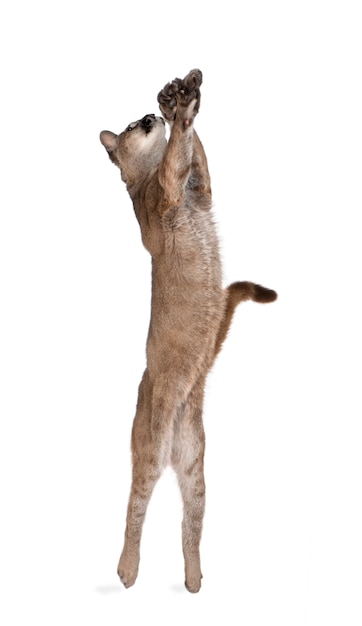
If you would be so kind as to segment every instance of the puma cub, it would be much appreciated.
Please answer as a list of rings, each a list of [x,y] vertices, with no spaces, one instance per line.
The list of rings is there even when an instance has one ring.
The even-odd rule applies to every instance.
[[[100,139],[110,158],[119,168],[134,206],[144,245],[152,256],[152,293],[151,316],[147,342],[147,366],[139,387],[136,413],[132,433],[133,476],[128,508],[124,545],[117,572],[126,589],[134,584],[138,574],[141,534],[147,506],[153,489],[165,466],[170,464],[176,472],[183,500],[182,542],[185,565],[185,585],[190,592],[198,592],[201,585],[200,555],[199,550],[205,501],[203,464],[205,441],[202,417],[204,388],[207,375],[226,336],[236,305],[246,299],[264,303],[275,301],[276,292],[250,282],[237,282],[223,289],[218,242],[211,212],[212,203],[209,170],[203,147],[194,128],[194,119],[199,110],[202,73],[196,68],[183,79],[175,79],[159,92],[158,101],[163,118],[150,114],[129,124],[119,136],[109,131],[101,131]],[[170,125],[170,136],[167,142],[164,119]]]

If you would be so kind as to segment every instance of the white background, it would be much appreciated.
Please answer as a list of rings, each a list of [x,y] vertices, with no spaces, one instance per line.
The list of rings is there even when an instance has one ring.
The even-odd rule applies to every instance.
[[[153,1],[3,2],[0,15],[1,77],[1,228],[0,232],[1,366],[1,506],[0,603],[1,623],[50,625],[186,624],[215,623],[252,626],[362,625],[361,394],[361,248],[360,241],[362,113],[361,74],[361,21],[357,1],[251,1],[214,3]],[[173,474],[166,472],[155,490],[144,529],[140,575],[134,588],[124,591],[116,576],[130,482],[129,440],[138,384],[145,362],[144,351],[150,305],[150,260],[143,246],[127,191],[97,138],[102,128],[119,132],[130,122],[157,109],[156,95],[166,82],[198,66],[203,71],[202,104],[196,126],[208,154],[226,282],[248,279],[278,290],[279,302],[266,306],[248,303],[238,309],[228,340],[209,378],[205,407],[207,504],[202,545],[203,587],[196,597],[184,591],[180,532],[181,504]]]

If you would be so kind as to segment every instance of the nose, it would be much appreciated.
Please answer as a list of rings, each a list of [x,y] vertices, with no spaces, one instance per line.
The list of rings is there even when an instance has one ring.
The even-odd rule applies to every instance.
[[[150,130],[150,129],[152,126],[153,122],[155,119],[155,115],[153,114],[147,114],[149,115],[145,115],[141,120],[141,126],[146,130]]]

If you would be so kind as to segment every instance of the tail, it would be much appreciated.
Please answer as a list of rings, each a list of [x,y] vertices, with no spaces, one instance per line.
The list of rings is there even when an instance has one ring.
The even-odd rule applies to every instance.
[[[214,359],[217,356],[227,335],[236,306],[243,301],[252,300],[259,303],[267,303],[275,301],[277,298],[277,293],[273,290],[264,287],[254,283],[245,281],[243,282],[237,282],[233,283],[226,288],[227,297],[226,298],[226,304],[224,316],[221,323],[216,341]]]

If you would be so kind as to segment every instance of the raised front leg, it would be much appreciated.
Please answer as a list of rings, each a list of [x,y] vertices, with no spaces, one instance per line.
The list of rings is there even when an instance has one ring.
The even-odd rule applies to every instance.
[[[158,99],[161,111],[171,127],[171,133],[167,148],[159,169],[159,181],[164,191],[164,204],[161,210],[165,211],[171,207],[180,206],[183,202],[187,184],[190,178],[194,166],[195,172],[195,186],[199,184],[199,178],[203,178],[204,174],[200,175],[196,170],[201,168],[204,173],[206,165],[206,181],[203,180],[202,185],[210,191],[210,182],[207,169],[207,163],[200,140],[194,135],[193,122],[200,105],[200,86],[202,82],[202,73],[198,70],[192,70],[183,80],[177,79],[167,84],[158,95]]]

